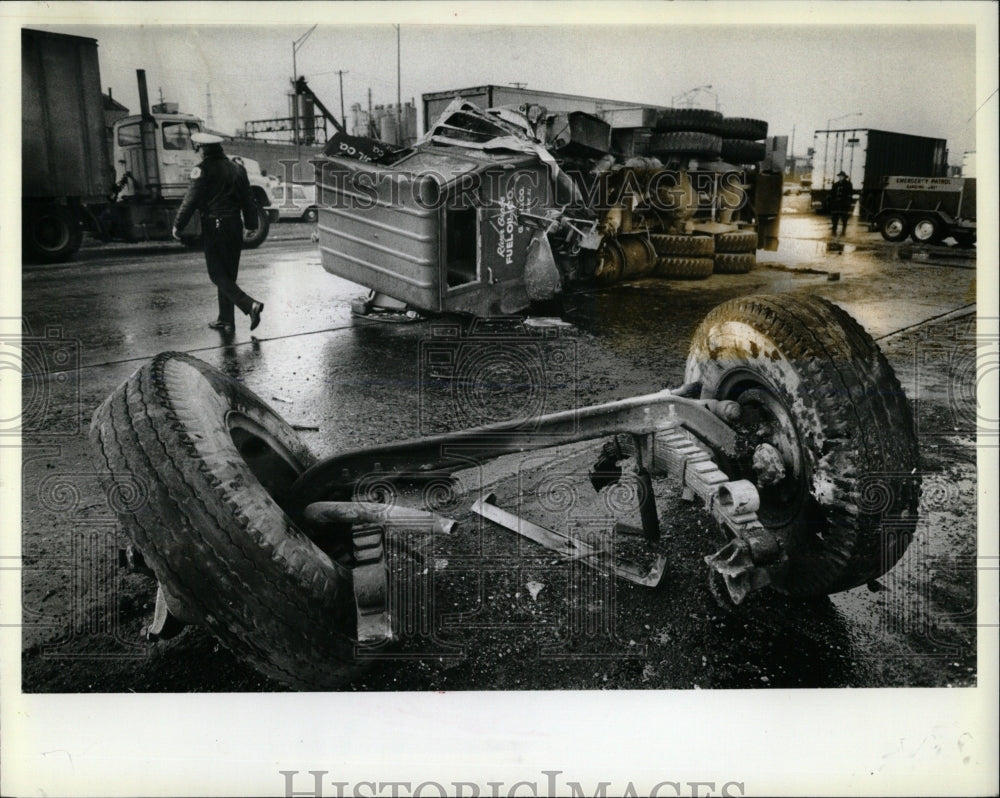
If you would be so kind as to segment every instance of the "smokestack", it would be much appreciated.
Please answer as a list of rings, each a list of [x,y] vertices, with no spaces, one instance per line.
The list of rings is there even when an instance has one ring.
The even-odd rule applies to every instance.
[[[140,123],[143,173],[139,181],[146,192],[152,197],[153,201],[159,200],[161,190],[156,135],[156,123],[151,114],[149,105],[145,71],[140,68],[137,72],[141,119]]]

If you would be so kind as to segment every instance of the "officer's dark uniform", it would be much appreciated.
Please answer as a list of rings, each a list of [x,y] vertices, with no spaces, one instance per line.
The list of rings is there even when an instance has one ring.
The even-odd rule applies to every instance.
[[[842,222],[842,230],[845,235],[847,223],[853,204],[853,186],[846,173],[842,172],[838,174],[838,180],[833,184],[829,196],[829,207],[831,215],[833,236],[837,234],[838,221]]]
[[[244,219],[247,229],[256,229],[258,222],[257,209],[253,200],[247,175],[244,168],[227,158],[219,144],[204,144],[203,149],[203,161],[191,172],[192,183],[176,215],[174,226],[176,230],[183,230],[196,209],[201,213],[205,257],[209,277],[218,289],[218,320],[210,326],[220,327],[224,325],[231,327],[234,323],[234,305],[253,318],[251,329],[255,328],[264,304],[255,301],[238,287],[236,281],[243,240]]]

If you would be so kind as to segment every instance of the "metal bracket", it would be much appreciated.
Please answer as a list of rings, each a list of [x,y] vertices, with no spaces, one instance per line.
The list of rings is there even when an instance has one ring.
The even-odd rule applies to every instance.
[[[351,569],[354,595],[357,607],[357,640],[361,643],[374,643],[392,640],[391,622],[387,609],[388,581],[384,550],[384,527],[379,524],[357,524],[352,530],[353,553],[354,565]]]
[[[737,605],[752,591],[763,587],[771,583],[770,573],[766,569],[757,567],[754,561],[750,544],[746,541],[735,538],[728,542],[717,552],[704,558],[706,563],[723,577],[732,602]]]
[[[162,586],[158,584],[153,618],[148,626],[144,627],[143,634],[147,641],[168,640],[179,634],[187,623],[172,612],[168,603],[167,595]]]
[[[595,570],[610,573],[640,586],[657,587],[662,579],[666,563],[666,557],[659,554],[648,570],[623,559],[610,564],[603,555],[605,551],[561,532],[540,526],[502,509],[495,504],[496,494],[490,493],[475,502],[471,508],[473,512],[503,527],[530,539],[568,559],[577,559]]]
[[[778,563],[783,555],[778,541],[758,520],[756,513],[759,508],[759,495],[755,486],[747,480],[730,480],[685,430],[677,427],[658,433],[655,440],[656,452],[670,476],[679,479],[684,488],[702,499],[707,509],[732,538],[717,552],[704,558],[706,563],[723,577],[733,603],[740,604],[748,593],[770,584],[771,578],[766,566]]]

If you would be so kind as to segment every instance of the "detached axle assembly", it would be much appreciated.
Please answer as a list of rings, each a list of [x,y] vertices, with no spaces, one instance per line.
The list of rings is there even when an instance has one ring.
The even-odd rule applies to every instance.
[[[175,633],[174,620],[204,624],[263,673],[295,686],[317,689],[341,685],[356,672],[363,652],[380,651],[394,639],[385,551],[407,538],[400,531],[452,532],[453,522],[427,511],[362,500],[367,485],[444,478],[493,458],[588,441],[600,442],[590,480],[597,491],[623,478],[626,460],[635,482],[642,535],[655,553],[649,566],[612,558],[602,546],[521,518],[501,508],[489,494],[472,498],[472,511],[569,559],[651,588],[662,581],[667,558],[659,548],[662,517],[654,498],[653,479],[670,478],[686,500],[699,500],[722,529],[721,548],[703,558],[734,605],[765,585],[793,596],[819,596],[866,584],[883,574],[902,556],[914,533],[919,487],[917,448],[909,407],[896,376],[873,340],[841,308],[818,298],[763,296],[733,300],[711,311],[693,335],[682,387],[553,414],[316,458],[289,425],[247,388],[187,354],[163,353],[141,368],[97,409],[90,431],[122,526],[133,542],[129,561],[152,571],[160,587],[151,638]],[[119,483],[124,477],[145,488],[140,502],[124,503]]]

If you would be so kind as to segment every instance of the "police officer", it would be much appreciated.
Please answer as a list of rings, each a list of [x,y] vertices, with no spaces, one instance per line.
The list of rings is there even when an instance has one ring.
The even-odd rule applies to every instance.
[[[230,334],[235,330],[234,305],[251,318],[250,330],[254,330],[259,324],[264,304],[253,299],[240,289],[236,282],[243,239],[244,222],[247,229],[256,229],[258,222],[257,209],[253,200],[245,168],[226,157],[221,146],[223,138],[198,131],[192,135],[192,142],[202,150],[203,161],[191,171],[192,183],[175,217],[172,234],[175,239],[180,240],[180,233],[196,210],[200,211],[207,271],[218,292],[219,317],[208,326]]]
[[[842,171],[837,174],[838,180],[833,184],[829,196],[829,205],[832,222],[832,233],[835,238],[837,234],[838,220],[842,225],[842,234],[846,234],[847,223],[853,204],[853,186],[846,172]]]

